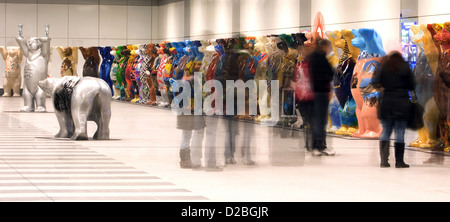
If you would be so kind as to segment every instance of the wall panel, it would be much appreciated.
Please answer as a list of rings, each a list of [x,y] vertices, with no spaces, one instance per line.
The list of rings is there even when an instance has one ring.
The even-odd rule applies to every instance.
[[[450,22],[450,10],[449,1],[443,0],[418,0],[418,5],[419,23],[425,24],[432,23],[437,23]]]
[[[69,28],[68,24],[69,18],[69,9],[68,5],[56,4],[38,4],[37,7],[38,8],[37,15],[38,20],[37,23],[37,28],[38,36],[41,36],[43,33],[45,25],[48,24],[50,25],[49,35],[53,38],[68,38],[69,34]]]
[[[138,44],[142,43],[167,41],[181,41],[187,38],[196,39],[205,39],[226,38],[235,35],[249,36],[297,32],[301,29],[308,29],[318,11],[323,13],[327,30],[363,28],[375,28],[382,37],[384,46],[387,51],[400,49],[400,13],[408,17],[418,16],[419,23],[429,23],[450,21],[450,9],[447,0],[292,0],[190,0],[186,3],[182,0],[160,1],[134,0],[103,0],[99,1],[71,0],[60,1],[52,0],[30,0],[14,2],[0,0],[0,45],[17,45],[14,39],[17,35],[17,24],[24,24],[24,37],[43,36],[45,24],[50,24],[50,36],[52,40],[52,46],[65,45],[78,46]],[[59,73],[60,59],[54,50],[49,73],[53,76]],[[0,75],[4,74],[4,61],[0,61]],[[79,64],[81,69],[84,62],[80,54]],[[0,78],[0,87],[2,87],[2,78]]]
[[[99,36],[99,5],[76,5],[69,5],[69,38],[88,39],[97,39]]]
[[[127,17],[128,11],[127,6],[107,5],[100,5],[99,12],[99,23],[98,27],[99,35],[98,37],[102,39],[125,39],[127,35]]]
[[[43,35],[44,27],[40,27],[39,32],[37,32],[37,4],[26,4],[6,3],[5,8],[5,13],[6,17],[5,22],[5,37],[16,37],[18,32],[18,24],[23,24],[23,37],[30,37],[35,36],[39,34]],[[13,44],[13,42],[7,42],[7,44]]]
[[[151,14],[152,10],[152,6],[127,6],[127,18],[126,20],[127,34],[126,38],[131,40],[143,40],[147,41],[151,39],[152,29],[152,16]]]
[[[313,0],[311,8],[311,22],[313,23],[317,12],[321,12],[323,14],[325,23],[325,30],[330,31],[345,29],[372,28],[376,30],[382,37],[384,47],[386,51],[397,50],[401,49],[400,46],[400,14],[401,0],[367,0],[363,1],[355,0],[337,0],[333,1],[325,0]]]

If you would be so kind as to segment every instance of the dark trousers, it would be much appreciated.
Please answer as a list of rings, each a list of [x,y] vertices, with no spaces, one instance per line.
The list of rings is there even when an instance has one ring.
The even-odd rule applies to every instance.
[[[304,130],[305,148],[309,149],[308,150],[312,148],[311,127],[311,116],[313,112],[313,105],[314,105],[313,101],[298,101],[298,107],[301,117],[302,115]]]
[[[312,101],[299,101],[297,102],[299,111],[303,121],[303,125],[310,125],[311,121],[311,116],[313,112],[313,108],[314,102]]]
[[[326,149],[326,127],[328,120],[329,93],[319,92],[314,92],[314,98],[313,111],[311,117],[311,127],[312,133],[313,147],[311,148],[321,151]]]
[[[234,158],[234,155],[236,147],[236,135],[238,132],[238,122],[234,120],[233,120],[232,116],[226,116],[225,118],[227,126],[226,130],[225,145],[225,149],[224,154],[226,159]]]

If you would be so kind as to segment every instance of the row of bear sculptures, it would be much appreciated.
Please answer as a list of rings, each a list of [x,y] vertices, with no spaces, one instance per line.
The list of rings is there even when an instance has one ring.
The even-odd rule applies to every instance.
[[[91,80],[85,82],[91,87],[99,85],[98,91],[104,90],[104,83],[108,86],[112,98],[151,105],[169,106],[176,95],[171,86],[171,80],[188,79],[196,72],[202,72],[205,81],[213,79],[221,81],[230,80],[278,80],[281,92],[286,89],[292,89],[292,99],[281,99],[281,114],[291,114],[297,111],[292,108],[292,104],[298,102],[306,93],[302,78],[308,68],[305,60],[307,53],[314,46],[315,38],[311,33],[290,34],[194,41],[168,42],[149,44],[100,47],[56,47],[63,61],[61,67],[61,76],[77,76],[78,50],[82,52],[85,62],[81,76],[86,77],[95,77],[103,82],[94,84]],[[327,57],[335,69],[334,91],[330,97],[329,130],[337,134],[363,138],[379,138],[382,129],[377,116],[377,108],[381,94],[377,76],[382,58],[386,55],[380,35],[374,29],[362,28],[362,29],[327,31],[322,38],[327,38],[332,42],[333,50]],[[425,109],[424,118],[426,126],[418,131],[419,137],[410,145],[420,147],[432,147],[440,143],[446,148],[450,148],[450,118],[448,110],[450,106],[448,95],[450,84],[450,23],[442,24],[425,24],[412,26],[412,42],[418,46],[418,59],[414,70],[418,100]],[[46,37],[25,39],[20,36],[16,38],[20,48],[0,49],[6,62],[4,83],[10,84],[5,88],[5,95],[14,89],[14,96],[19,95],[15,90],[21,85],[7,78],[21,79],[20,66],[22,55],[26,58],[23,79],[24,84],[23,93],[25,104],[21,111],[45,112],[45,91],[38,86],[38,82],[47,79],[50,38]],[[90,120],[77,120],[72,113],[75,130],[61,131],[57,136],[79,135],[78,122]],[[59,87],[69,90],[71,84],[61,80],[58,84],[52,82],[42,83],[48,92],[50,86],[55,87],[52,92]],[[271,103],[268,91],[263,100],[259,99],[260,113]],[[93,118],[99,123],[101,108],[97,107]],[[75,92],[83,81],[76,77],[76,87],[70,90]],[[258,115],[255,120],[270,119],[270,116]],[[60,105],[69,109],[84,107],[73,106],[74,100],[71,105]],[[68,125],[64,121],[60,121],[61,126]],[[106,138],[99,133],[97,137]]]

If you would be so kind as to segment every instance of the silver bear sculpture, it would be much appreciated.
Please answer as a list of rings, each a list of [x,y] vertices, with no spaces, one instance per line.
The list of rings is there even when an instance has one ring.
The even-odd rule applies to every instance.
[[[111,100],[112,94],[109,85],[103,80],[99,78],[87,77],[82,78],[71,76],[67,76],[62,78],[48,78],[39,82],[39,87],[52,96],[56,116],[60,126],[60,131],[54,136],[58,138],[70,138],[73,140],[88,140],[87,129],[87,121],[94,121],[97,125],[97,130],[92,139],[101,140],[109,140],[109,124],[111,116]]]
[[[48,66],[50,55],[50,44],[51,38],[48,37],[48,26],[46,26],[46,33],[44,37],[35,37],[27,39],[22,36],[22,25],[19,25],[19,32],[18,37],[15,38],[25,57],[26,57],[26,61],[24,69],[23,80],[24,83],[23,88],[24,107],[19,110],[22,112],[46,112],[46,95],[38,86],[38,82],[47,78],[48,74]]]

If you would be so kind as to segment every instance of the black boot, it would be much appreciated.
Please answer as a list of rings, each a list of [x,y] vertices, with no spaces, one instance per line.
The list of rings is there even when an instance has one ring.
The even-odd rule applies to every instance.
[[[409,168],[409,166],[408,164],[404,163],[404,157],[405,143],[395,143],[395,152],[396,164],[396,168]]]
[[[380,156],[381,160],[380,167],[382,168],[386,168],[390,167],[390,164],[388,162],[389,153],[390,145],[390,141],[380,141]]]
[[[180,163],[180,167],[186,169],[192,168],[192,165],[190,153],[190,149],[181,149],[180,152],[180,159],[181,159]]]

